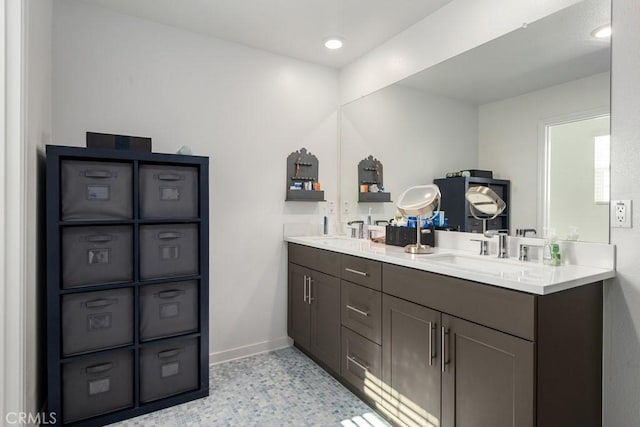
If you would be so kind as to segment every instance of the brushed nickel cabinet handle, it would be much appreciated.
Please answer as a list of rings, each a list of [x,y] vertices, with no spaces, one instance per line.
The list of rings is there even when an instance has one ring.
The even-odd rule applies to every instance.
[[[360,275],[366,277],[368,276],[368,273],[356,270],[349,268],[345,268],[346,271],[352,273]]]
[[[442,356],[441,363],[441,369],[443,373],[446,371],[446,365],[448,364],[447,347],[447,338],[449,333],[446,328],[442,325],[441,332],[441,348],[442,353],[441,358]]]
[[[437,326],[437,325],[431,322],[428,322],[429,326],[429,365],[432,366],[433,364],[434,355],[433,348],[433,333]]]
[[[347,303],[346,308],[355,312],[363,316],[368,317],[369,315],[369,313],[361,310],[348,304]]]
[[[312,278],[310,275],[308,278],[308,304],[310,305],[314,298],[312,298]]]
[[[352,356],[347,356],[347,361],[352,363],[359,367],[360,368],[365,371],[368,371],[369,369],[370,368],[366,365],[360,362],[355,358]]]
[[[307,275],[304,275],[303,284],[303,302],[306,302],[307,300]]]

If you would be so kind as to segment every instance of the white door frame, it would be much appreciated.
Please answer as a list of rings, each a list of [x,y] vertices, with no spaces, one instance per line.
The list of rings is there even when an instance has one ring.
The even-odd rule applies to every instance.
[[[545,118],[540,121],[538,127],[538,193],[538,202],[537,222],[538,236],[543,237],[543,230],[548,229],[549,211],[549,173],[550,153],[548,145],[548,138],[549,128],[552,126],[610,115],[610,110],[607,106],[584,111]]]
[[[26,164],[24,160],[23,83],[24,0],[5,0],[0,3],[0,73],[1,77],[0,90],[4,102],[0,104],[0,129],[3,139],[3,144],[0,150],[0,275],[2,282],[0,286],[0,416],[0,424],[7,425],[7,413],[25,411],[25,371],[25,334],[24,307],[26,227],[25,214],[25,205],[26,201],[24,173]]]

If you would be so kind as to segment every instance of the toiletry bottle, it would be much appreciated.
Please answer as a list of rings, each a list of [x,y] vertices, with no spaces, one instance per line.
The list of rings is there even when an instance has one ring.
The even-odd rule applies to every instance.
[[[546,265],[555,266],[559,266],[561,262],[560,246],[557,242],[557,238],[554,232],[550,231],[548,236],[545,241],[543,248],[543,263]]]

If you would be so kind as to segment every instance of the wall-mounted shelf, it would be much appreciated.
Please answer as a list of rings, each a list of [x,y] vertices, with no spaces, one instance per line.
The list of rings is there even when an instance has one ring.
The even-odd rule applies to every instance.
[[[307,148],[303,148],[290,154],[287,158],[287,172],[286,201],[324,201],[324,191],[320,190],[315,190],[315,185],[319,182],[318,178],[319,174],[319,163],[317,157],[305,149]],[[302,189],[294,189],[297,185],[301,185]],[[311,189],[305,189],[305,185],[310,185]]]
[[[370,155],[366,158],[360,161],[358,165],[358,202],[376,203],[391,202],[391,197],[390,193],[381,191],[373,192],[369,191],[365,192],[360,191],[361,185],[368,185],[366,186],[376,185],[380,190],[384,190],[383,181],[383,166],[381,162]]]

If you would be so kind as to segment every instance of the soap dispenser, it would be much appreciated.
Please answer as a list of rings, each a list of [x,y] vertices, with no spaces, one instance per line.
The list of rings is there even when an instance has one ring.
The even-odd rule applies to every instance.
[[[549,229],[548,235],[545,241],[543,249],[543,262],[545,265],[556,266],[561,266],[561,260],[560,247],[557,241],[557,237],[554,229]]]

